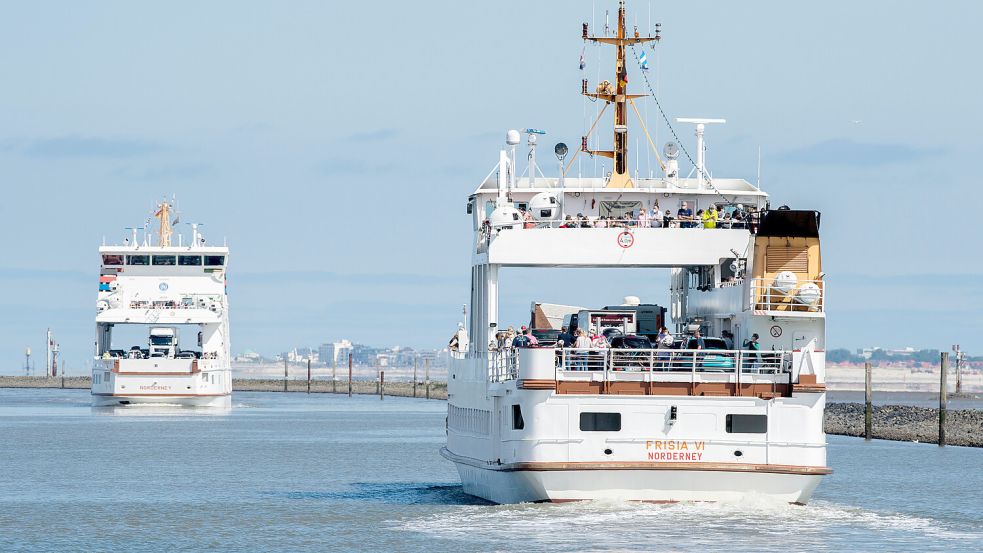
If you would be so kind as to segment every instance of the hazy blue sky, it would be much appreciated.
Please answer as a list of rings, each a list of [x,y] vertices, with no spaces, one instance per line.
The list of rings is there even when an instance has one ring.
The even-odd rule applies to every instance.
[[[27,344],[42,352],[44,327],[55,327],[71,370],[80,372],[91,351],[99,244],[104,236],[119,240],[125,227],[142,224],[154,199],[176,193],[184,221],[201,221],[211,242],[227,237],[233,250],[230,278],[234,348],[272,352],[344,337],[368,343],[435,347],[445,344],[469,292],[470,228],[464,209],[467,196],[493,165],[506,128],[547,128],[546,142],[577,144],[585,129],[584,102],[579,95],[580,23],[593,17],[599,27],[616,2],[373,2],[363,14],[359,2],[1,2],[0,11],[0,229],[3,239],[0,358],[3,372],[14,371]],[[630,19],[644,29],[661,21],[664,40],[649,58],[662,102],[672,116],[727,117],[728,123],[709,130],[709,164],[715,175],[755,178],[758,147],[763,151],[762,183],[777,203],[822,210],[824,264],[829,276],[829,347],[894,346],[983,348],[978,160],[982,151],[979,62],[982,4],[975,2],[629,2]],[[588,304],[615,303],[628,293],[667,303],[665,274],[582,271],[559,280],[539,272],[505,274],[516,293],[503,299],[503,324],[520,323],[531,299]],[[649,121],[663,142],[669,135],[649,102]],[[598,53],[588,47],[588,79],[597,82]],[[680,128],[689,146],[692,131]]]

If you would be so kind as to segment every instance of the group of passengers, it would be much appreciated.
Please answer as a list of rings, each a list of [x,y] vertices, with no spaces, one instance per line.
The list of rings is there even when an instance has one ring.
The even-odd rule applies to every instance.
[[[757,228],[761,213],[753,208],[746,210],[742,204],[730,205],[712,204],[705,209],[698,209],[695,215],[687,202],[682,202],[679,209],[674,213],[671,209],[662,210],[657,202],[649,209],[630,210],[616,216],[612,215],[592,217],[579,213],[565,216],[559,228],[660,228],[751,229],[753,233]],[[523,212],[523,228],[538,228],[538,224],[529,212]]]

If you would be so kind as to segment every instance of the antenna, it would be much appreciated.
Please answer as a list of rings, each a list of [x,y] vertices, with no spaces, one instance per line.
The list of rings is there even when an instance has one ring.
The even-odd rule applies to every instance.
[[[535,187],[537,166],[536,168],[536,144],[537,140],[536,135],[545,135],[547,131],[538,129],[527,128],[525,131],[528,135],[527,144],[529,148],[528,158],[529,162],[528,170],[529,176],[529,187],[531,188]]]
[[[614,137],[612,150],[592,150],[588,148],[587,136],[583,137],[581,150],[592,156],[596,155],[611,158],[613,162],[611,175],[606,187],[621,188],[635,187],[629,174],[628,149],[627,104],[635,98],[644,97],[644,94],[627,94],[628,76],[626,62],[626,47],[660,40],[659,36],[641,36],[636,29],[629,37],[625,23],[626,12],[624,0],[619,3],[616,35],[607,37],[609,26],[605,24],[605,36],[591,36],[587,24],[583,24],[583,40],[612,45],[616,46],[615,85],[605,80],[598,84],[595,92],[589,92],[586,80],[582,82],[582,95],[604,101],[607,105],[614,104]]]
[[[757,168],[757,178],[756,187],[760,189],[761,185],[761,148],[759,145],[758,149]]]
[[[703,188],[709,180],[705,165],[705,156],[704,133],[706,124],[721,124],[726,123],[726,119],[696,118],[677,118],[676,121],[680,123],[691,123],[696,124],[697,151],[696,168],[699,187]]]

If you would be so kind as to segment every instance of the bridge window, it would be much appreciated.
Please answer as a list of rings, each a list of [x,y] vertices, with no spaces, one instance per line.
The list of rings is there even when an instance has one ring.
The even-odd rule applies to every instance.
[[[120,254],[103,254],[103,265],[108,266],[120,266],[124,264],[124,256]]]
[[[150,256],[146,255],[131,255],[126,257],[126,265],[150,265]]]
[[[580,431],[621,431],[621,413],[584,412],[580,414]]]
[[[176,264],[176,257],[172,255],[170,256],[166,256],[154,255],[153,258],[153,265],[166,266],[171,266]]]
[[[512,405],[512,426],[513,430],[520,430],[524,429],[524,422],[522,414],[520,405],[516,404],[517,405]]]
[[[204,262],[205,266],[223,266],[225,261],[225,256],[206,255],[204,258]]]
[[[756,415],[728,414],[726,417],[726,433],[767,433],[767,415]]]
[[[178,265],[183,266],[202,266],[202,257],[197,255],[179,255],[178,258]]]

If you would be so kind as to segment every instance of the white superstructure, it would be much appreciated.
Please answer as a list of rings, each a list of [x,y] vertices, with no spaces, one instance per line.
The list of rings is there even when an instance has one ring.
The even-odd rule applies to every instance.
[[[466,329],[458,330],[448,376],[447,444],[441,453],[457,465],[465,492],[499,503],[601,499],[656,501],[724,501],[756,496],[804,504],[827,473],[824,414],[825,289],[820,254],[818,212],[771,208],[767,194],[746,181],[711,177],[700,151],[692,179],[679,176],[678,145],[666,145],[663,177],[642,179],[628,174],[627,108],[637,95],[627,94],[626,50],[659,37],[628,36],[622,3],[616,34],[590,37],[585,23],[583,39],[617,46],[616,85],[604,81],[591,93],[585,80],[582,93],[615,107],[614,148],[610,151],[589,150],[586,136],[579,151],[612,158],[612,173],[601,178],[516,177],[515,150],[518,134],[510,130],[496,168],[468,199],[474,233],[470,305]],[[510,347],[499,314],[499,271],[526,268],[661,268],[672,272],[667,297],[676,344],[636,349],[604,347]],[[556,335],[556,320],[599,313],[604,306],[542,306],[534,302],[529,324],[543,338]],[[642,320],[621,318],[620,329],[642,336]],[[722,120],[694,119],[701,151],[705,126]],[[636,216],[654,209],[661,213],[657,227]],[[610,306],[612,313],[637,308],[638,298],[626,298],[625,307]],[[596,335],[606,330],[603,316],[587,330]],[[703,221],[695,213],[713,208],[722,212]],[[636,290],[610,290],[612,301]],[[530,153],[529,177],[538,173]]]
[[[228,247],[207,245],[195,225],[187,245],[180,236],[176,245],[171,241],[171,205],[163,201],[154,215],[160,219],[161,227],[158,243],[153,245],[149,232],[140,242],[135,229],[123,245],[99,247],[101,263],[97,303],[95,355],[91,390],[94,405],[173,404],[193,406],[230,407],[232,390],[228,303],[226,288],[226,270],[229,254]]]

